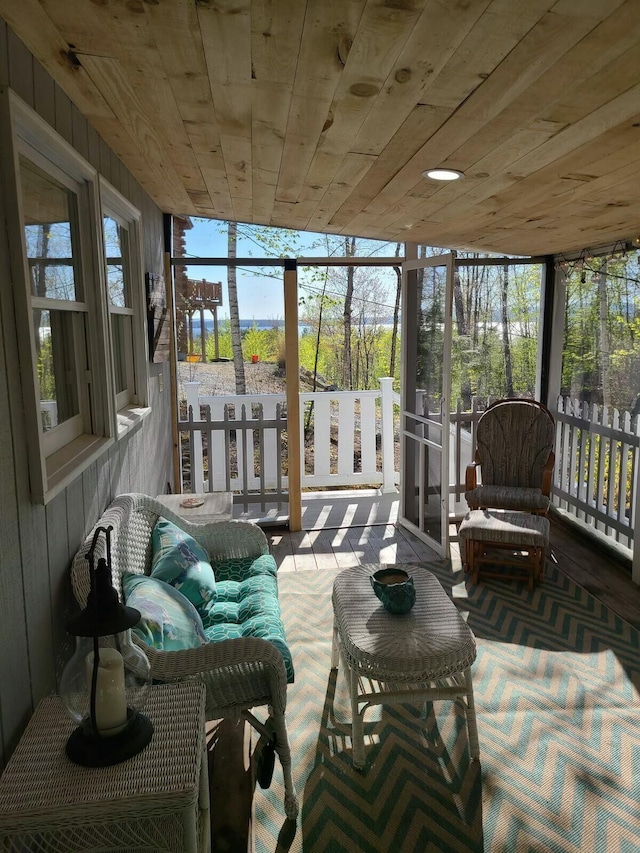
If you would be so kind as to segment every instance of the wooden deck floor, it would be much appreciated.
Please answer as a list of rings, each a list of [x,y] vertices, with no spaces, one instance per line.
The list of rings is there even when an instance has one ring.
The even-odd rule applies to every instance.
[[[276,527],[265,529],[280,572],[346,567],[369,563],[397,564],[437,560],[436,553],[396,522],[398,506],[397,496],[350,492],[330,495],[323,493],[305,497],[303,508],[303,524],[310,529],[295,533]],[[251,851],[252,788],[250,764],[251,752],[258,736],[241,724],[228,721],[210,726],[209,758],[212,811],[212,853]],[[631,581],[630,567],[556,518],[551,517],[551,558],[565,572],[627,621],[640,628],[640,588]],[[456,528],[451,526],[452,563],[460,565]]]
[[[318,568],[345,568],[356,564],[419,562],[436,558],[436,554],[416,537],[397,523],[399,504],[398,495],[378,495],[374,490],[306,493],[303,497],[302,516],[304,531],[293,533],[276,526],[265,528],[280,571],[293,571]],[[629,622],[640,628],[640,587],[632,582],[629,564],[552,514],[551,519],[551,558],[565,572]],[[452,526],[450,532],[454,565],[460,561],[456,527]],[[235,517],[258,519],[261,514],[255,509],[246,513],[234,512]],[[277,512],[267,520],[274,522],[279,518]]]

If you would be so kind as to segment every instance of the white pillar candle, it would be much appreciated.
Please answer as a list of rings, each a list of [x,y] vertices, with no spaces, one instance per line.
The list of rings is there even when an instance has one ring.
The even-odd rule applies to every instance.
[[[97,730],[102,735],[108,736],[117,734],[124,729],[127,721],[127,704],[125,691],[124,664],[122,656],[116,649],[106,647],[99,650],[97,676],[95,712]],[[90,652],[86,657],[87,676],[87,685],[90,696],[93,671],[93,663],[94,653]]]

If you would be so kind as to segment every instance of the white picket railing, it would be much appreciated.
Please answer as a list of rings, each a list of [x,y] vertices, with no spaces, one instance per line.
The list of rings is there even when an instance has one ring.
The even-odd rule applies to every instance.
[[[393,380],[387,377],[380,379],[380,390],[362,391],[325,391],[300,394],[302,441],[312,440],[312,453],[306,454],[302,469],[301,484],[303,488],[360,485],[380,486],[383,492],[392,492],[399,481],[394,462],[395,429],[394,406],[398,396],[393,392]],[[380,445],[380,462],[377,454]]]
[[[178,430],[188,437],[191,472],[186,484],[190,491],[234,491],[238,501],[281,503],[287,501],[286,450],[286,412],[284,395],[198,396],[199,383],[185,383],[189,418],[178,423]],[[640,417],[560,397],[553,413],[556,420],[556,463],[552,493],[553,504],[628,548],[633,545],[640,442]],[[395,463],[398,429],[399,396],[393,391],[391,378],[382,378],[378,391],[326,391],[300,394],[302,442],[307,444],[302,470],[302,487],[370,486],[393,492],[400,479]],[[473,457],[477,422],[487,404],[473,399],[471,411],[463,411],[460,400],[451,415],[450,484],[452,508],[464,506],[464,470]],[[203,435],[207,451],[203,454]]]
[[[637,468],[639,461],[638,450],[640,446],[640,418],[619,410],[560,397],[554,414],[556,421],[556,461],[553,489],[554,504],[627,548],[632,548],[634,534],[634,520],[637,498]]]
[[[199,382],[185,384],[188,418],[178,422],[178,430],[187,438],[190,473],[187,484],[193,492],[228,491],[257,495],[269,493],[269,500],[287,500],[286,454],[282,450],[286,427],[285,396],[280,394],[199,396]],[[384,492],[394,491],[399,479],[394,460],[396,428],[394,410],[398,397],[394,392],[392,378],[381,378],[379,391],[326,391],[300,394],[301,441],[307,444],[306,462],[302,465],[302,487],[332,487],[355,485],[379,486]]]

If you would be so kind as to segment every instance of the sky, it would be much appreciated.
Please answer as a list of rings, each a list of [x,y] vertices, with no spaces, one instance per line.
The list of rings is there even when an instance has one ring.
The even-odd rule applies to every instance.
[[[237,277],[239,307],[241,319],[284,319],[283,270],[280,266],[269,268],[252,269],[239,267]],[[328,251],[325,235],[276,229],[257,229],[272,238],[271,248],[265,248],[265,243],[251,237],[249,226],[240,225],[236,251],[237,257],[251,257],[256,258],[288,256],[292,258],[310,256],[325,257],[329,254],[344,255],[344,251]],[[186,231],[186,257],[227,257],[227,222],[192,217],[193,228]],[[222,282],[224,303],[218,314],[219,320],[228,317],[227,291],[227,266],[187,265],[187,274],[189,278],[198,280],[204,278],[209,281]],[[391,256],[395,254],[396,244],[362,240],[359,245],[363,254]],[[301,270],[300,279],[302,285],[305,277]]]

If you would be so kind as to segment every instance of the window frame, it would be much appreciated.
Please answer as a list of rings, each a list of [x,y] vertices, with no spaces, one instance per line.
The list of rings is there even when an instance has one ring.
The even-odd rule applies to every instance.
[[[31,497],[34,502],[46,504],[62,491],[111,446],[121,432],[115,399],[103,234],[102,186],[99,173],[43,119],[10,89],[0,91],[0,141],[5,155],[0,164],[2,179],[17,337],[23,344],[17,347],[24,414],[25,437]],[[78,188],[77,202],[78,270],[80,289],[75,292],[83,300],[77,302],[34,296],[25,235],[19,159],[21,155],[58,182]],[[84,338],[75,351],[81,392],[82,432],[58,430],[59,445],[43,431],[33,317],[33,309],[61,310],[73,312],[74,322],[84,326]],[[140,285],[136,287],[136,327],[133,333],[139,406],[147,406],[148,380],[146,360],[146,335],[142,324],[145,320],[141,248],[141,214],[112,188],[106,192],[116,209],[124,211],[136,234],[135,264]],[[151,410],[139,408],[125,418],[128,428]],[[87,365],[78,361],[80,351]]]
[[[73,332],[74,363],[76,367],[79,399],[79,412],[51,429],[41,433],[41,439],[45,456],[50,456],[89,430],[91,425],[87,421],[87,415],[90,409],[90,403],[87,396],[86,383],[81,380],[80,376],[81,370],[77,369],[84,359],[82,350],[86,351],[86,312],[79,303],[64,303],[65,308],[61,309],[59,305],[51,306],[52,300],[47,300],[36,298],[31,301],[32,310],[38,308],[51,312],[55,310],[70,315]]]
[[[99,175],[100,199],[100,229],[105,286],[105,301],[108,318],[112,391],[114,399],[116,420],[116,433],[118,437],[122,436],[148,407],[149,401],[148,350],[146,330],[146,301],[143,269],[142,238],[142,213],[120,193],[103,177]],[[123,308],[111,304],[109,296],[107,270],[108,260],[104,237],[104,219],[106,215],[127,231],[126,262],[123,267],[128,270],[129,281],[125,283],[125,291],[131,304]],[[127,388],[119,394],[116,390],[114,341],[111,321],[113,315],[128,317],[125,326],[129,326],[126,343],[125,366]]]
[[[81,228],[82,214],[87,203],[85,188],[79,181],[42,155],[27,142],[18,145],[19,172],[16,179],[21,200],[21,159],[28,161],[53,181],[74,195],[76,200],[75,210],[69,212],[74,238],[71,242],[77,244],[71,258],[76,285],[80,292],[76,291],[74,300],[34,295],[32,284],[32,265],[26,249],[26,239],[24,235],[24,219],[21,215],[27,272],[28,299],[31,313],[35,310],[64,313],[70,315],[73,335],[74,360],[79,409],[77,413],[51,429],[40,434],[44,454],[47,459],[80,436],[91,431],[91,401],[87,385],[83,379],[88,369],[86,353],[89,310],[84,298],[85,294],[84,279],[87,274],[86,264],[84,260],[84,241]],[[35,338],[31,338],[31,344],[36,353]],[[36,378],[36,394],[40,384]]]

